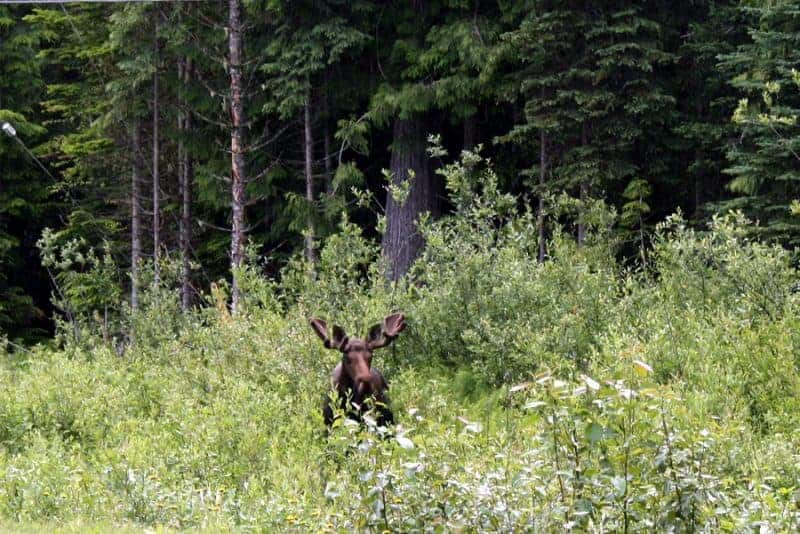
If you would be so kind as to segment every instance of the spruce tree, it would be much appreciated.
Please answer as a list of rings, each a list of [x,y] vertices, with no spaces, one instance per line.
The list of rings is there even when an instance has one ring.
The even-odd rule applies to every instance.
[[[725,197],[724,184],[727,180],[722,170],[727,166],[725,151],[732,138],[737,134],[730,118],[736,106],[735,90],[729,85],[726,73],[718,67],[720,55],[732,52],[746,37],[744,18],[735,0],[722,2],[699,2],[675,15],[683,18],[671,27],[680,57],[673,70],[678,115],[674,129],[678,142],[674,177],[667,183],[672,187],[660,189],[661,214],[680,206],[697,223],[708,217],[708,210]]]
[[[547,164],[548,191],[566,190],[580,196],[608,196],[619,201],[626,186],[633,180],[653,181],[659,179],[652,155],[659,142],[650,132],[664,129],[675,101],[656,73],[675,58],[664,46],[662,29],[654,14],[623,2],[552,2],[545,0],[531,0],[524,10],[516,4],[509,9],[508,17],[520,17],[519,25],[502,36],[489,64],[491,76],[501,78],[497,83],[499,96],[518,103],[522,111],[520,120],[501,140],[513,142],[528,152],[529,162],[538,161],[525,172],[544,182],[541,170]],[[583,221],[579,216],[577,234],[580,243],[584,235]]]
[[[352,61],[356,52],[361,49],[370,38],[360,27],[358,13],[370,7],[358,2],[308,0],[303,2],[276,2],[271,5],[271,18],[274,26],[273,37],[267,40],[262,53],[265,60],[261,70],[264,77],[263,87],[266,101],[263,110],[280,121],[297,124],[298,128],[290,128],[290,138],[298,139],[302,164],[293,166],[296,172],[301,169],[305,195],[289,192],[287,210],[299,208],[289,214],[293,220],[289,229],[303,232],[305,236],[305,255],[310,262],[315,260],[314,238],[319,234],[321,202],[317,199],[317,190],[331,190],[332,169],[328,168],[325,174],[327,183],[319,184],[319,160],[323,159],[330,166],[331,153],[330,134],[331,108],[328,93],[331,74],[338,70],[345,59]],[[321,157],[317,157],[320,143],[323,147]]]
[[[427,135],[433,132],[431,121],[442,113],[465,126],[464,145],[473,145],[475,137],[473,117],[481,100],[486,97],[479,79],[480,69],[485,61],[496,32],[491,15],[496,13],[494,6],[467,5],[463,2],[437,1],[393,5],[379,10],[379,35],[374,44],[376,50],[381,81],[371,103],[371,117],[376,125],[391,124],[392,136],[390,169],[386,200],[386,229],[382,242],[382,253],[387,264],[387,276],[392,281],[404,275],[424,244],[417,228],[418,219],[426,212],[436,216],[440,209],[439,199],[442,188],[427,156]]]
[[[48,193],[53,184],[27,151],[26,146],[43,159],[46,153],[41,145],[46,139],[38,104],[43,95],[44,85],[41,72],[41,64],[36,56],[41,36],[39,32],[22,22],[31,9],[25,7],[0,6],[0,125],[8,123],[7,131],[0,131],[0,336],[30,340],[42,335],[44,313],[33,299],[35,294],[40,306],[48,284],[37,267],[40,261],[35,252],[35,243],[44,225],[54,224],[53,200]],[[35,323],[39,330],[29,329]]]
[[[727,186],[737,197],[723,204],[723,208],[739,208],[764,224],[763,235],[790,245],[800,244],[800,222],[792,209],[792,203],[800,199],[800,89],[800,6],[790,2],[759,2],[746,5],[741,8],[750,21],[749,28],[750,41],[722,57],[722,66],[731,73],[731,84],[738,90],[741,100],[732,118],[740,135],[727,151],[731,164],[725,171],[733,177]]]

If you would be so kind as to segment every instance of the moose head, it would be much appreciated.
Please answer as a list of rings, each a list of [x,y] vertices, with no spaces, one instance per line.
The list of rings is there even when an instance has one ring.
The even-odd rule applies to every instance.
[[[383,322],[371,327],[365,339],[348,337],[343,328],[337,325],[331,327],[323,320],[315,318],[310,320],[310,325],[321,339],[326,348],[341,351],[342,359],[332,372],[332,386],[338,393],[344,409],[349,396],[359,413],[349,415],[360,418],[364,400],[372,396],[379,404],[379,425],[393,422],[393,416],[388,407],[388,399],[386,392],[388,385],[382,374],[372,367],[373,350],[389,345],[406,326],[404,314],[396,313],[384,318]],[[322,411],[326,424],[330,425],[333,421],[333,410],[327,400]]]

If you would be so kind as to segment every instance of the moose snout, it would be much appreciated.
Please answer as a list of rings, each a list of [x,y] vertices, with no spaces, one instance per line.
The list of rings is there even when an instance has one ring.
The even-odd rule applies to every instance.
[[[367,375],[365,376],[360,376],[356,378],[356,389],[357,395],[360,399],[370,394],[373,392],[372,375]]]

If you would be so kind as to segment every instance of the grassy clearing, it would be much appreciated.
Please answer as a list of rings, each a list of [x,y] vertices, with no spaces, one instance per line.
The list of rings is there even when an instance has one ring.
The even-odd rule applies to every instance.
[[[0,378],[0,527],[22,531],[59,526],[64,532],[125,528],[291,531],[547,531],[567,529],[595,531],[796,531],[800,526],[800,333],[800,302],[796,290],[797,274],[786,251],[748,240],[748,224],[736,215],[717,220],[707,232],[696,232],[676,217],[662,227],[645,270],[629,271],[618,263],[602,231],[609,225],[598,207],[592,235],[581,250],[557,231],[549,245],[550,261],[537,265],[534,221],[480,180],[483,190],[454,197],[456,214],[424,229],[429,244],[408,285],[386,286],[381,280],[376,248],[347,223],[326,243],[315,278],[301,262],[288,268],[279,287],[246,270],[244,312],[233,319],[225,309],[223,289],[213,292],[206,307],[183,315],[169,283],[144,295],[141,310],[123,315],[125,327],[136,332],[136,343],[119,356],[100,336],[90,317],[80,324],[80,342],[65,328],[59,346],[3,355]],[[405,311],[410,327],[375,359],[392,383],[390,392],[399,423],[389,434],[343,422],[327,436],[319,410],[337,354],[323,348],[306,322],[311,315],[334,319],[349,331],[361,333],[391,310]]]

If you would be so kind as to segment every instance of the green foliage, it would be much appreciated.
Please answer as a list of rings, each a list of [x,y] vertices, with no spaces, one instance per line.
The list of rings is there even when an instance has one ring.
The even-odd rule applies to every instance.
[[[274,2],[271,6],[271,19],[276,20],[274,36],[263,51],[264,59],[261,69],[265,75],[263,89],[269,96],[265,110],[277,113],[283,120],[297,113],[312,99],[312,93],[320,86],[325,74],[349,55],[361,49],[370,37],[342,16],[341,9],[348,8],[357,13],[363,8],[358,1],[355,6],[348,6],[347,2],[334,1],[329,3],[312,1],[314,2]]]
[[[89,5],[58,9],[0,8],[3,61],[1,120],[11,120],[39,154],[56,157],[59,183],[43,183],[17,143],[0,142],[3,173],[0,194],[0,324],[19,324],[33,310],[24,283],[32,224],[47,211],[51,190],[72,201],[65,229],[44,232],[39,244],[63,316],[52,344],[25,349],[3,334],[0,345],[0,525],[17,530],[260,529],[267,531],[799,531],[800,304],[791,252],[752,239],[765,230],[738,212],[716,217],[705,227],[673,215],[646,240],[647,225],[672,204],[661,195],[668,186],[714,182],[730,127],[746,133],[734,152],[741,179],[759,181],[741,200],[748,214],[770,214],[766,230],[791,235],[789,214],[798,211],[790,168],[797,76],[794,63],[796,10],[785,2],[735,10],[693,2],[698,18],[604,1],[592,6],[536,1],[498,5],[443,1],[379,6],[335,1],[247,3],[247,65],[251,70],[248,133],[264,134],[249,158],[252,240],[268,247],[319,210],[340,224],[321,244],[318,263],[292,256],[275,280],[263,276],[292,245],[264,260],[253,247],[237,275],[243,297],[237,315],[228,312],[229,285],[222,278],[229,242],[211,229],[227,225],[225,96],[224,17],[215,6]],[[169,199],[178,103],[195,113],[197,131],[183,140],[196,161],[195,203],[205,234],[196,236],[198,257],[207,259],[202,304],[184,313],[179,296],[180,263],[169,257],[173,239],[166,238],[162,265],[141,265],[139,307],[132,311],[126,303],[120,199],[130,168],[127,121],[137,121],[147,138],[147,90],[156,71],[161,72],[164,186]],[[445,184],[449,210],[443,218],[419,222],[427,246],[407,277],[390,284],[373,233],[386,219],[368,220],[362,210],[387,183],[379,162],[360,167],[382,139],[388,119],[439,112],[459,123],[472,118],[513,148],[479,146],[452,162],[442,145],[453,145],[449,131],[430,150]],[[409,326],[392,346],[375,353],[375,364],[388,376],[398,425],[389,430],[342,419],[327,433],[320,412],[339,353],[322,348],[307,319],[320,316],[359,336],[393,310],[405,312]],[[297,136],[279,137],[313,96],[323,125],[338,124],[339,168],[326,169],[332,192],[312,205],[298,195],[291,169]],[[539,262],[539,214],[506,186],[541,169],[530,165],[543,133],[545,141],[546,186],[514,185],[543,199],[548,232],[545,261]],[[719,49],[749,102],[738,109],[735,125],[720,125],[733,106],[721,72],[710,73]],[[629,270],[620,255],[626,236],[638,230],[643,269]],[[194,61],[193,80],[184,85],[170,73],[179,57]],[[482,152],[528,158],[497,168]],[[748,23],[753,41],[732,52]],[[500,112],[486,102],[497,97],[511,105]],[[395,186],[389,193],[401,201],[409,189]],[[165,202],[165,226],[178,206]],[[579,247],[572,237],[578,224],[585,233]],[[165,19],[154,34],[155,14]],[[160,65],[152,51],[162,44]]]
[[[751,217],[761,219],[764,223],[761,234],[793,246],[798,243],[798,225],[795,216],[790,213],[790,202],[800,196],[798,165],[800,158],[800,126],[797,121],[800,111],[800,84],[795,70],[799,60],[800,10],[789,2],[745,4],[741,9],[748,18],[750,41],[722,57],[722,65],[731,75],[731,82],[742,97],[733,114],[733,121],[740,133],[739,141],[731,146],[728,154],[731,165],[725,172],[733,176],[727,187],[739,196],[723,206],[744,209]]]
[[[54,304],[60,308],[82,314],[88,314],[116,304],[120,297],[119,272],[108,252],[109,244],[104,242],[102,256],[98,256],[97,251],[81,239],[70,239],[62,242],[61,236],[49,229],[45,229],[41,238],[37,243],[42,259],[43,266],[54,273],[54,281],[58,287]]]
[[[620,219],[620,223],[631,228],[641,227],[643,223],[643,219],[651,210],[647,202],[652,193],[652,189],[648,183],[644,180],[638,179],[633,179],[626,187],[623,193],[623,198],[627,201],[623,206]]]
[[[204,307],[182,314],[168,266],[161,270],[164,283],[143,292],[140,308],[129,317],[136,340],[119,355],[87,329],[80,342],[3,358],[0,378],[7,386],[0,395],[0,518],[14,526],[66,524],[77,530],[108,524],[138,527],[346,531],[359,530],[703,530],[742,531],[761,527],[785,532],[800,527],[796,504],[800,394],[800,307],[794,289],[797,277],[786,251],[748,240],[749,224],[739,213],[716,219],[707,232],[692,229],[677,215],[658,228],[651,270],[628,276],[616,263],[606,239],[610,214],[601,205],[577,206],[568,199],[551,199],[565,222],[582,212],[591,232],[580,250],[559,230],[549,245],[551,259],[537,264],[534,218],[499,191],[491,167],[476,154],[466,154],[462,161],[443,168],[456,214],[424,227],[429,249],[413,269],[412,283],[385,285],[376,247],[347,219],[324,245],[313,273],[302,258],[291,264],[279,285],[263,279],[251,265],[240,272],[245,297],[240,314],[229,315],[225,285],[215,285]],[[322,316],[358,335],[395,308],[407,313],[409,327],[390,348],[377,352],[375,364],[388,374],[398,424],[389,435],[368,416],[364,427],[344,419],[326,435],[319,408],[338,354],[323,347],[307,325],[308,316]],[[78,260],[80,250],[71,245],[52,258]]]
[[[706,219],[711,207],[724,196],[724,184],[727,179],[722,171],[728,164],[724,154],[736,135],[735,126],[730,119],[737,100],[734,88],[730,86],[728,73],[718,67],[720,55],[730,53],[747,40],[748,21],[739,8],[739,2],[702,2],[694,5],[695,10],[682,10],[674,15],[686,18],[688,31],[680,34],[680,56],[676,74],[683,89],[677,103],[677,119],[674,130],[678,137],[677,141],[685,156],[665,185],[671,190],[677,202],[692,220],[699,222]],[[673,39],[678,38],[678,32],[673,30]],[[660,194],[669,194],[665,189]],[[691,190],[694,196],[687,195]]]
[[[383,75],[380,84],[371,96],[370,115],[376,124],[384,124],[394,117],[406,118],[423,115],[434,110],[447,110],[456,123],[475,115],[480,102],[491,92],[478,76],[498,31],[498,8],[490,4],[471,4],[444,0],[424,4],[396,5],[378,18],[377,22],[379,59]]]
[[[650,181],[658,174],[637,152],[647,150],[655,152],[663,141],[649,138],[651,129],[662,129],[669,121],[675,101],[659,75],[659,70],[674,60],[676,55],[667,50],[658,12],[613,2],[588,7],[579,2],[530,1],[524,9],[509,5],[509,15],[520,20],[512,29],[504,33],[492,53],[483,75],[494,82],[499,96],[520,105],[522,113],[512,128],[498,139],[516,145],[532,154],[530,160],[537,161],[540,149],[545,151],[548,171],[556,183],[547,187],[570,190],[578,185],[603,189],[617,188],[638,175]],[[541,160],[525,174],[538,175]],[[541,147],[540,135],[546,138],[546,148]]]
[[[481,143],[494,161],[500,190],[525,197],[564,198],[561,194],[602,199],[620,213],[621,254],[633,256],[635,239],[644,265],[653,222],[681,207],[696,225],[707,220],[705,206],[743,209],[749,217],[763,221],[761,232],[791,245],[797,218],[791,212],[796,110],[795,59],[796,9],[787,3],[692,2],[676,9],[666,4],[643,6],[619,2],[554,2],[547,0],[489,3],[440,0],[389,5],[363,1],[323,0],[245,2],[244,48],[248,235],[270,259],[261,264],[269,273],[278,273],[303,241],[301,234],[313,225],[315,239],[326,239],[344,214],[360,224],[368,217],[352,188],[382,193],[391,151],[389,123],[403,116],[426,126],[454,153]],[[189,155],[194,177],[191,185],[193,285],[207,287],[228,272],[230,198],[229,77],[225,10],[209,4],[163,2],[42,7],[4,6],[0,12],[2,47],[0,120],[10,120],[55,177],[54,184],[38,173],[20,147],[7,137],[0,145],[4,174],[0,195],[1,323],[10,336],[31,335],[47,313],[46,274],[30,250],[46,225],[96,243],[108,238],[116,263],[128,266],[133,132],[139,133],[141,250],[151,252],[151,164],[154,145],[160,154],[162,253],[178,248],[181,154]],[[310,116],[314,198],[306,201],[300,173],[304,157],[302,124],[306,105]],[[159,83],[159,140],[152,139],[152,84],[156,75]],[[368,221],[365,236],[382,233],[386,219]],[[545,234],[558,207],[546,206]],[[447,165],[453,158],[432,155],[433,166]],[[747,99],[734,122],[730,121],[739,99]],[[726,190],[725,167],[735,175]],[[36,284],[17,274],[35,272]],[[189,133],[177,124],[189,117]]]
[[[30,251],[42,227],[53,221],[49,178],[31,157],[29,150],[43,159],[45,152],[40,148],[47,132],[36,113],[38,101],[42,98],[44,86],[40,62],[35,55],[43,35],[34,29],[21,23],[31,9],[27,7],[0,6],[0,115],[0,125],[7,122],[17,131],[14,138],[3,132],[0,137],[0,331],[18,340],[32,341],[41,336],[38,323],[44,313],[40,307],[46,304],[41,301],[35,302],[33,296],[40,297],[37,285],[46,283],[42,277],[30,268]]]
[[[478,155],[466,152],[461,161],[441,169],[457,211],[455,215],[430,224],[424,231],[427,247],[415,270],[416,297],[409,305],[409,311],[420,326],[414,330],[414,341],[420,344],[415,352],[425,359],[432,358],[455,365],[468,365],[487,382],[495,384],[522,379],[543,368],[565,371],[588,365],[593,338],[607,316],[604,312],[615,292],[615,265],[601,244],[578,251],[571,239],[558,232],[551,244],[551,262],[537,263],[537,232],[534,215],[526,211],[519,212],[512,197],[499,192],[497,176]]]

